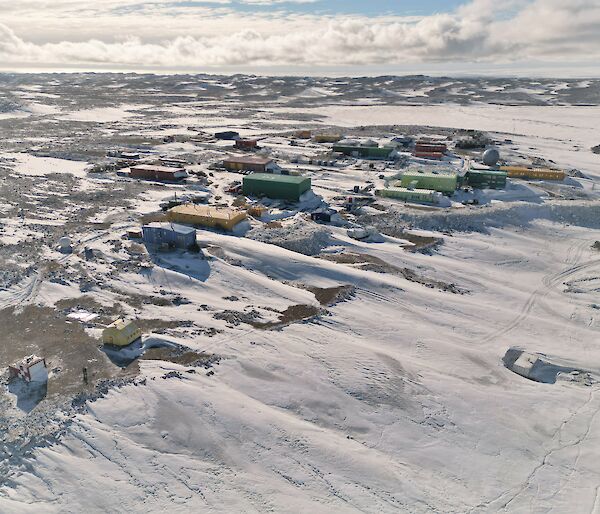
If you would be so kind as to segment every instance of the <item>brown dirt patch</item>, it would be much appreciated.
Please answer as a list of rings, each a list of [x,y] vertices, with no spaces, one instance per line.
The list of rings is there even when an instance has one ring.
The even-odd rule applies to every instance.
[[[319,303],[324,306],[332,306],[340,302],[347,300],[352,297],[355,291],[355,287],[350,285],[343,285],[329,288],[322,288],[311,286],[307,286],[306,289],[314,294]]]
[[[369,271],[373,271],[379,273],[387,273],[400,276],[409,281],[423,285],[427,287],[434,288],[457,294],[463,294],[467,292],[454,284],[435,280],[429,278],[419,274],[409,268],[403,268],[392,265],[381,259],[372,255],[357,253],[344,252],[333,254],[323,254],[318,257],[329,261],[347,265]]]
[[[130,377],[129,373],[118,368],[99,350],[99,342],[88,335],[79,323],[70,321],[61,313],[47,307],[27,306],[21,310],[7,309],[0,311],[0,325],[2,329],[0,336],[0,364],[2,368],[31,354],[46,358],[49,370],[52,370],[48,386],[48,399],[54,396],[74,395],[81,392],[90,391],[101,381],[118,377],[123,378]],[[82,376],[83,367],[88,367],[89,385],[84,384]]]
[[[272,330],[282,328],[290,324],[310,319],[320,314],[323,310],[318,307],[310,305],[293,305],[281,312],[278,320],[271,322],[252,322],[251,325],[258,329],[267,330]]]

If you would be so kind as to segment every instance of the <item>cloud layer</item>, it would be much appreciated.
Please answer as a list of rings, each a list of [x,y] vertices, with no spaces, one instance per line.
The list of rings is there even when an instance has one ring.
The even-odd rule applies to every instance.
[[[378,17],[295,15],[275,10],[269,14],[241,14],[229,8],[227,0],[215,0],[211,6],[182,7],[180,3],[160,1],[104,0],[101,7],[81,7],[81,1],[69,0],[8,2],[0,0],[0,10],[3,14],[0,30],[0,62],[6,65],[103,65],[107,66],[206,69],[213,67],[286,66],[316,67],[386,65],[451,61],[462,62],[502,63],[533,60],[561,63],[571,61],[600,62],[600,2],[596,0],[511,0],[500,2],[489,0],[473,0],[454,12],[415,18],[388,16]],[[271,0],[248,0],[246,3],[277,4]],[[26,34],[36,34],[35,40]]]

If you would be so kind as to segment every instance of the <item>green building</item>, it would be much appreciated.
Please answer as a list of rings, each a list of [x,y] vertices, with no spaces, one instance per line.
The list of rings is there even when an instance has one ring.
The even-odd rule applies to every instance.
[[[506,187],[507,179],[507,173],[505,172],[493,170],[471,169],[465,174],[466,184],[475,189],[503,189]]]
[[[428,189],[446,194],[451,194],[458,188],[458,175],[455,173],[444,171],[409,170],[403,173],[399,186],[406,188],[423,189]]]
[[[286,175],[258,173],[254,173],[243,177],[243,194],[247,196],[264,196],[270,198],[297,201],[303,193],[311,189],[311,179],[307,177]]]
[[[378,189],[375,193],[377,196],[401,200],[407,202],[411,202],[433,204],[437,204],[441,195],[436,191],[425,189],[410,189],[402,187],[391,187],[383,189]]]
[[[333,151],[345,154],[345,155],[369,159],[382,159],[386,160],[390,158],[394,149],[393,147],[365,146],[351,145],[333,145]]]

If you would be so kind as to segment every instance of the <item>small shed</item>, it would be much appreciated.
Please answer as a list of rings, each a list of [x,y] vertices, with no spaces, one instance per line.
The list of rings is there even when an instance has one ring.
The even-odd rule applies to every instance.
[[[334,215],[337,214],[335,210],[331,209],[319,209],[311,213],[311,219],[316,222],[329,223]]]
[[[116,320],[104,329],[102,335],[103,344],[118,346],[126,346],[143,336],[141,331],[132,320],[126,320],[121,318]]]
[[[537,355],[526,352],[522,352],[521,354],[512,365],[512,371],[526,378],[531,378],[531,374],[535,365],[536,365],[539,359]]]
[[[286,175],[257,173],[254,173],[243,178],[243,194],[247,196],[264,196],[269,198],[295,201],[299,200],[301,195],[311,189],[311,179],[307,177]]]
[[[260,173],[265,172],[272,163],[271,159],[265,157],[253,156],[231,156],[223,161],[223,166],[229,171],[251,171]]]
[[[239,149],[246,150],[254,149],[258,148],[258,140],[254,139],[237,139],[234,146]]]
[[[174,223],[162,222],[155,222],[142,226],[143,238],[145,244],[154,246],[167,245],[171,247],[186,249],[193,247],[196,243],[196,231],[194,228]]]
[[[9,376],[11,379],[19,377],[28,383],[33,382],[41,382],[43,383],[48,381],[48,374],[47,365],[45,359],[35,355],[31,355],[26,357],[21,361],[9,366]]]

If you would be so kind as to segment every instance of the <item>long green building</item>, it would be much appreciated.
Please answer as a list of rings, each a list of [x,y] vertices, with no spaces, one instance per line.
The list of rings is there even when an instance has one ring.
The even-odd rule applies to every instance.
[[[254,173],[243,177],[243,194],[247,196],[263,196],[274,199],[281,199],[294,201],[298,201],[302,194],[311,189],[311,179],[307,177],[286,175],[258,173]]]
[[[408,202],[432,204],[437,204],[441,194],[435,191],[426,189],[410,189],[402,187],[389,187],[384,189],[378,189],[375,193],[377,196],[396,199]]]
[[[444,171],[409,170],[403,173],[399,186],[413,189],[428,189],[446,194],[451,194],[458,188],[458,175],[455,173]]]
[[[494,170],[488,170],[470,169],[465,175],[466,183],[474,189],[504,189],[506,186],[508,173]]]
[[[334,145],[332,151],[342,153],[345,155],[369,159],[383,159],[385,160],[389,159],[394,151],[394,147],[365,146],[353,145]]]

